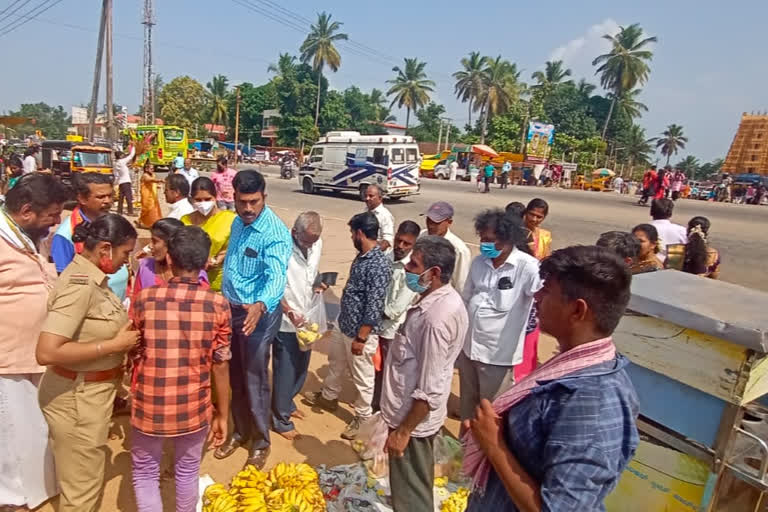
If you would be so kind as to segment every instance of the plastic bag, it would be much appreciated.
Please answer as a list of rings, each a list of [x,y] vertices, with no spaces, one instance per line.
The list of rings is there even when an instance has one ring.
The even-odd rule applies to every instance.
[[[434,445],[434,471],[435,477],[445,477],[454,482],[462,482],[462,477],[461,472],[463,457],[463,451],[460,441],[450,436],[444,434],[440,434],[435,438]]]
[[[303,351],[311,350],[312,345],[324,337],[329,331],[325,301],[322,293],[315,293],[313,297],[308,310],[303,314],[304,322],[301,326],[297,328],[297,337],[299,348]]]
[[[371,418],[361,425],[356,441],[353,442],[353,448],[366,463],[366,467],[370,476],[376,478],[380,478],[388,475],[388,456],[384,449],[389,435],[389,429],[380,412],[376,412]]]

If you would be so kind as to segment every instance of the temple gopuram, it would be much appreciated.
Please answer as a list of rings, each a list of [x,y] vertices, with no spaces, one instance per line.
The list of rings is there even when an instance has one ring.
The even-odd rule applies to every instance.
[[[768,112],[749,113],[744,112],[740,124],[721,170],[730,174],[753,173],[763,175],[768,175]]]

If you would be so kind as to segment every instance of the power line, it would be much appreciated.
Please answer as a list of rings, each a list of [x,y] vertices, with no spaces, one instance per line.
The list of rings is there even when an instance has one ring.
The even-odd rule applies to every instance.
[[[41,14],[47,11],[64,0],[44,0],[35,8],[22,15],[25,19],[13,21],[6,25],[0,28],[0,37],[1,37],[19,28],[34,19]]]
[[[19,2],[23,0],[14,0],[14,1],[1,11],[0,10],[0,15],[2,15],[11,9],[14,5],[19,3]],[[15,9],[14,12],[18,11],[18,10],[31,1],[32,0],[26,0],[23,4]]]

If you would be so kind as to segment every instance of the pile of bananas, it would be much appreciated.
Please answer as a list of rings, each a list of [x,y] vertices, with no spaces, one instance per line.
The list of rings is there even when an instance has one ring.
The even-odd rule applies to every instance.
[[[319,332],[319,326],[317,323],[313,323],[310,325],[306,325],[302,327],[297,330],[297,338],[299,343],[301,347],[306,347],[312,344],[318,340],[322,337],[322,333]]]
[[[441,503],[440,512],[463,512],[466,508],[469,494],[469,490],[465,487],[461,487]]]
[[[207,487],[204,493],[204,512],[320,512],[326,510],[325,500],[318,481],[318,475],[312,467],[306,464],[286,464],[281,462],[267,474],[250,465],[235,475],[229,489],[218,483]]]

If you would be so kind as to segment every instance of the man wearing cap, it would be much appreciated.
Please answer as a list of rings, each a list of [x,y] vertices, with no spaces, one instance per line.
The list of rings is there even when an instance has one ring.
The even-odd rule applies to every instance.
[[[465,243],[449,229],[453,222],[454,210],[451,204],[443,201],[432,203],[427,211],[423,214],[427,218],[426,223],[427,229],[421,232],[422,236],[426,234],[440,236],[448,240],[455,249],[456,255],[455,268],[451,278],[450,283],[457,291],[461,292],[463,288],[468,275],[471,262],[471,252]]]

